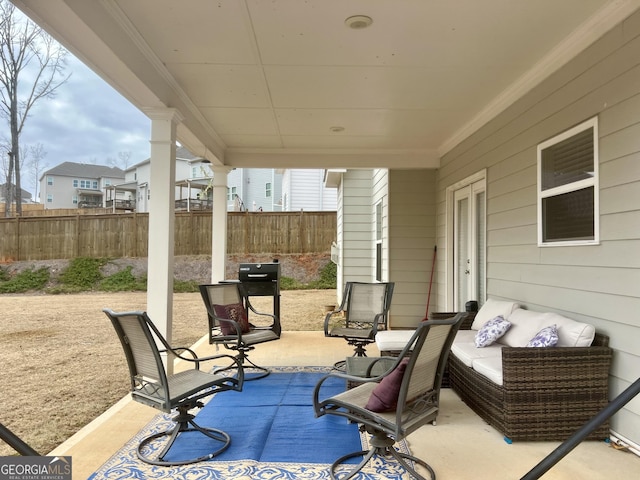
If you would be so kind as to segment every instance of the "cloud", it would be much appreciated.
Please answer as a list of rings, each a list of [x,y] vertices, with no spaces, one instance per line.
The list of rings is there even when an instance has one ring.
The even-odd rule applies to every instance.
[[[40,99],[34,106],[25,124],[21,141],[23,145],[43,144],[46,155],[43,161],[49,168],[66,161],[86,163],[108,164],[110,159],[118,160],[118,152],[131,152],[129,165],[139,162],[149,157],[150,120],[109,85],[73,56],[69,55],[69,60],[66,73],[71,73],[70,79],[58,89],[54,99]]]

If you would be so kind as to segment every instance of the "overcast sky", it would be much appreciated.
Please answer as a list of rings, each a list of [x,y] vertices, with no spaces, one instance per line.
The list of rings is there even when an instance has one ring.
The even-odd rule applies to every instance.
[[[26,121],[21,139],[21,146],[31,146],[41,142],[45,154],[40,173],[64,162],[90,163],[109,166],[115,160],[121,168],[125,167],[119,159],[119,152],[131,152],[128,164],[130,166],[149,158],[150,120],[79,60],[69,53],[66,72],[71,74],[69,80],[57,90],[56,98],[39,100],[32,109],[30,116]],[[33,194],[35,175],[25,169],[22,178],[22,187]]]

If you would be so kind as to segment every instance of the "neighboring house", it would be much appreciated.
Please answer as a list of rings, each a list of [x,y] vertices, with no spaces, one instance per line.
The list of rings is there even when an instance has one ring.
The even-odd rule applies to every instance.
[[[236,168],[227,174],[227,211],[234,211],[309,211],[336,210],[336,189],[326,188],[323,183],[324,169],[298,169],[284,170],[253,168]],[[186,148],[179,146],[176,151],[176,186],[175,197],[177,210],[211,209],[211,192],[209,188],[213,174],[209,162],[190,153]],[[147,212],[151,195],[150,174],[150,158],[130,167],[125,172],[124,183],[111,187],[120,193],[129,192],[136,197],[136,211]]]
[[[321,169],[287,169],[282,171],[282,211],[334,211],[337,207],[337,197],[335,188],[327,188],[324,184],[325,171]]]
[[[234,203],[229,205],[229,210],[266,211],[336,211],[336,189],[324,187],[324,169],[275,169],[237,168],[228,174],[228,200]]]
[[[273,169],[249,168],[237,168],[228,173],[227,180],[227,198],[229,211],[282,211],[282,174]]]
[[[119,168],[100,165],[65,162],[44,172],[40,178],[40,189],[41,201],[46,209],[104,207],[106,200],[105,190],[112,185],[123,182],[125,176],[124,171]]]
[[[190,153],[185,147],[178,146],[176,150],[176,185],[175,189],[176,209],[181,210],[191,210],[203,207],[207,208],[207,199],[211,196],[205,191],[213,175],[207,161]],[[152,186],[150,182],[150,158],[145,160],[126,169],[124,183],[114,185],[113,189],[118,192],[129,192],[136,199],[136,212],[148,212],[152,191]],[[191,203],[190,200],[197,200]]]
[[[32,194],[24,189],[21,189],[21,199],[22,203],[33,203]],[[7,184],[0,184],[0,203],[5,203],[7,199]],[[15,190],[15,185],[13,186],[14,190],[13,201],[15,204],[15,197],[16,199]]]

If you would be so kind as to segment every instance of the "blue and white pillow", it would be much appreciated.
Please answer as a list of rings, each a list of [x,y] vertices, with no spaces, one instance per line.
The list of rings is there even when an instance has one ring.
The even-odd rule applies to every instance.
[[[556,345],[558,341],[558,336],[557,327],[554,323],[554,325],[549,326],[542,329],[528,342],[527,347],[552,347]]]
[[[480,348],[486,347],[494,343],[499,338],[504,335],[511,326],[511,323],[505,320],[503,316],[499,315],[490,320],[483,325],[477,333],[475,337],[475,347]]]

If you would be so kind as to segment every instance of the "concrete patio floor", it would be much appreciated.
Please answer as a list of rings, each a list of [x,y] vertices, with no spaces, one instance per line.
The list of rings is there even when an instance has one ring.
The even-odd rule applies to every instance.
[[[407,438],[412,453],[428,462],[435,470],[438,480],[474,480],[519,479],[558,446],[560,442],[518,442],[508,445],[499,433],[480,419],[450,389],[442,389],[441,407],[436,426],[426,425]],[[156,410],[132,401],[128,395],[97,419],[50,453],[50,455],[72,455],[73,479],[86,479],[104,463],[157,414]],[[258,345],[249,357],[258,364],[268,366],[328,366],[352,353],[351,347],[339,339],[325,338],[322,332],[284,332],[279,341]],[[640,476],[640,458],[633,454],[615,449],[607,443],[589,441],[581,444],[542,477],[546,480],[556,479],[597,480],[604,478],[631,479]],[[209,345],[204,338],[194,346],[200,356],[216,354],[216,347]],[[374,344],[366,349],[370,357],[379,354]]]

